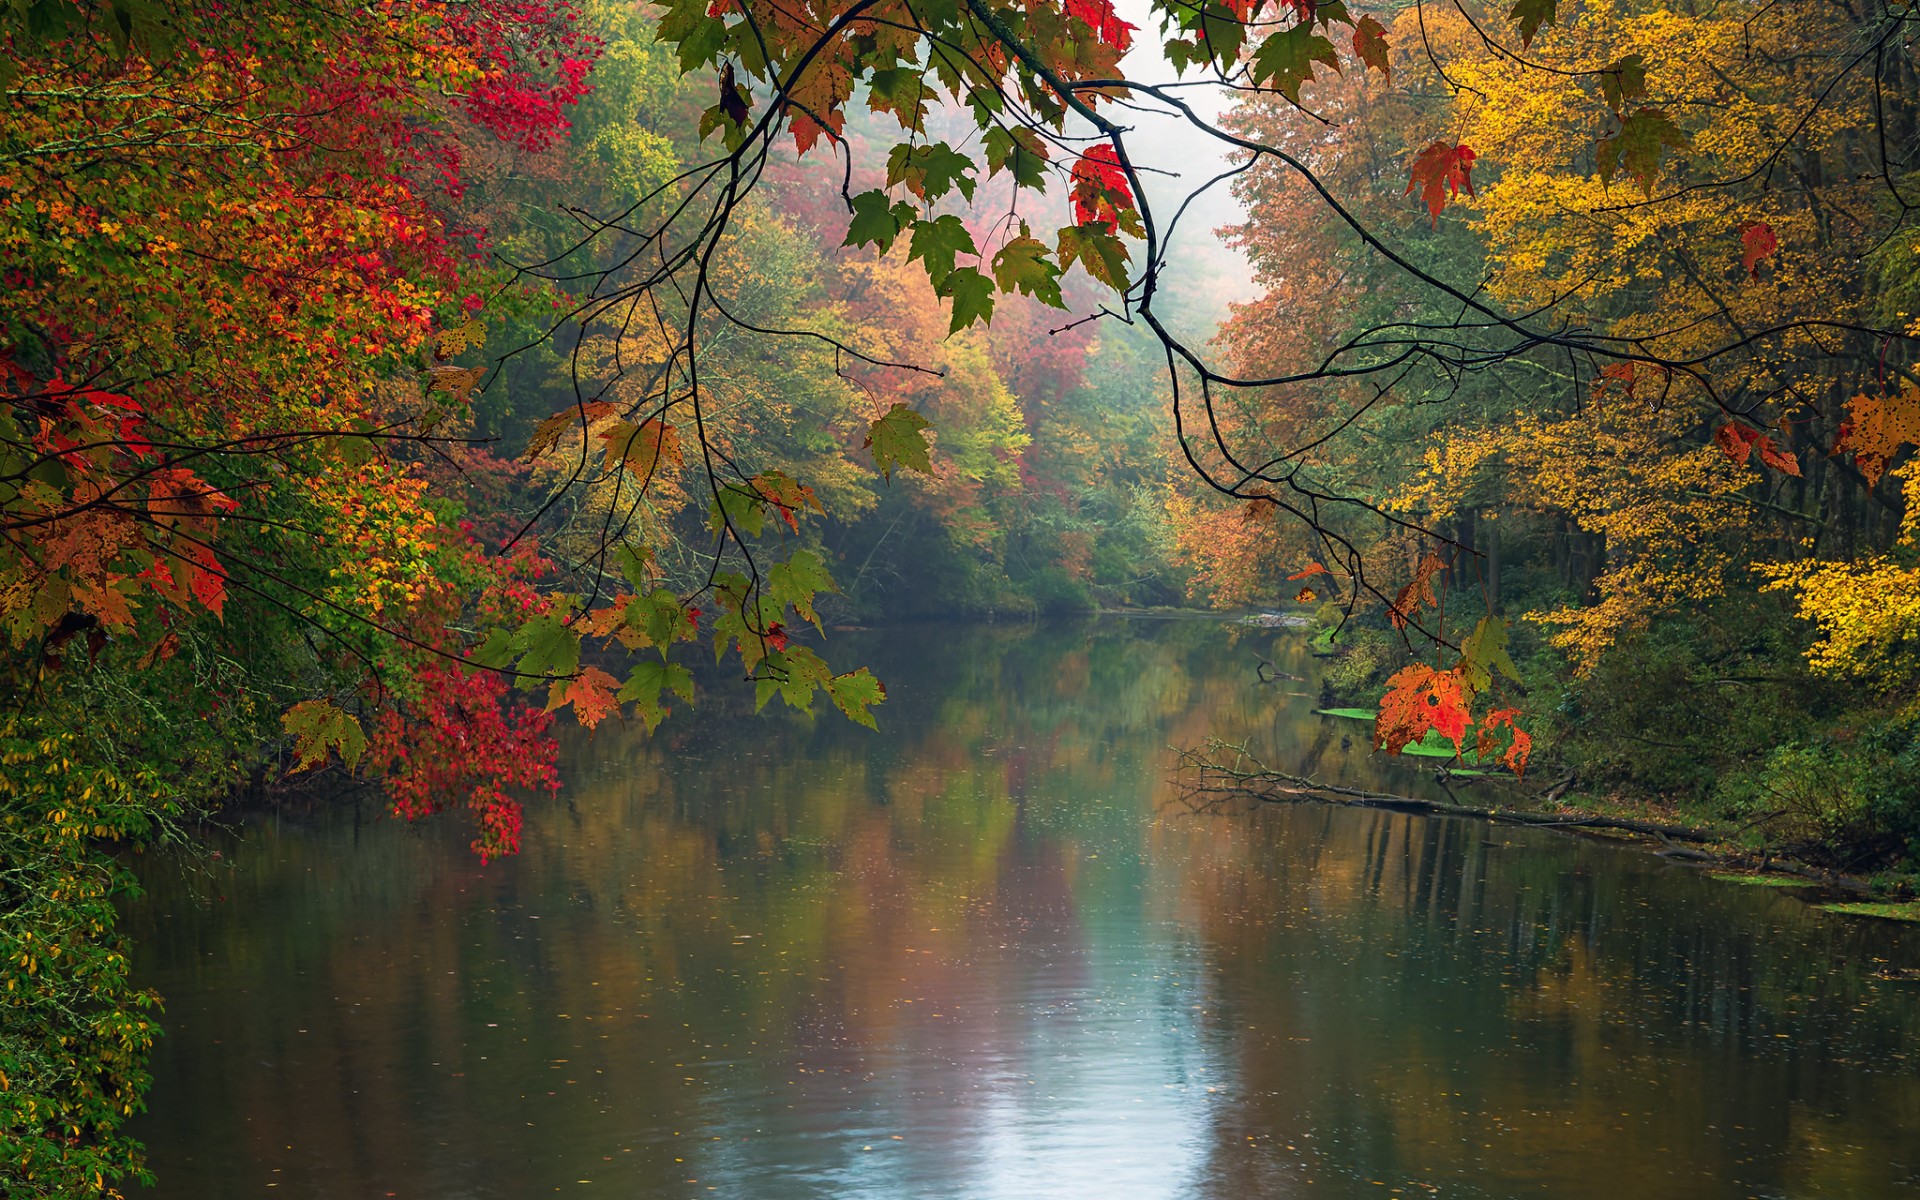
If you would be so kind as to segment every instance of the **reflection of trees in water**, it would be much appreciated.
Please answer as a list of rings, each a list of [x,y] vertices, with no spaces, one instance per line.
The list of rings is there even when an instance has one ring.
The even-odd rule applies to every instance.
[[[1867,976],[1900,935],[1824,917],[1786,897],[1750,895],[1693,872],[1584,842],[1457,821],[1308,806],[1268,809],[1253,822],[1187,831],[1188,845],[1163,849],[1162,861],[1187,863],[1180,914],[1204,930],[1221,1005],[1207,1016],[1246,1098],[1214,1132],[1216,1153],[1245,1177],[1248,1135],[1275,1139],[1262,1152],[1275,1168],[1326,1170],[1364,1161],[1377,1178],[1467,1191],[1543,1188],[1562,1196],[1714,1194],[1739,1185],[1814,1195],[1879,1195],[1909,1177],[1916,1080],[1907,1064],[1920,1027],[1920,1014]]]
[[[1264,1196],[1360,1167],[1472,1192],[1476,1181],[1603,1180],[1666,1196],[1709,1173],[1812,1194],[1880,1191],[1916,1090],[1902,1059],[1920,1024],[1864,979],[1887,936],[1590,844],[1461,822],[1307,806],[1209,818],[1172,806],[1165,748],[1213,735],[1269,739],[1336,777],[1366,779],[1374,763],[1336,750],[1342,727],[1253,684],[1247,646],[1223,647],[1217,625],[1170,621],[1115,638],[1086,625],[979,631],[911,630],[843,639],[893,690],[878,738],[831,718],[703,719],[651,739],[607,726],[569,750],[574,770],[564,802],[533,806],[523,855],[482,869],[453,825],[354,833],[350,816],[281,834],[266,820],[200,885],[154,870],[133,933],[176,995],[148,1134],[161,1169],[190,1180],[189,1148],[213,1187],[318,1177],[337,1194],[530,1195],[576,1178],[617,1178],[647,1194],[728,1180],[787,1179],[798,1196],[963,1179],[1020,1127],[1062,1119],[1067,1105],[1163,1071],[1189,1083],[1163,1111],[1205,1131],[1190,1180],[1202,1196]],[[1111,1061],[1066,1056],[1064,1037],[1125,1030]]]

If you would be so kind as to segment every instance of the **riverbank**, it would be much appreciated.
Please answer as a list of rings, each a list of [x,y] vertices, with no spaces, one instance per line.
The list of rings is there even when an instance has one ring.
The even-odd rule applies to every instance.
[[[1569,793],[1564,781],[1530,792],[1515,783],[1509,786],[1505,803],[1465,803],[1456,798],[1444,801],[1332,784],[1268,767],[1241,747],[1216,741],[1199,750],[1180,750],[1182,782],[1191,800],[1203,806],[1235,796],[1267,803],[1319,803],[1472,819],[1555,831],[1643,848],[1664,858],[1697,865],[1728,882],[1807,889],[1801,898],[1828,912],[1877,919],[1920,922],[1920,905],[1912,877],[1848,873],[1786,848],[1743,845],[1739,839],[1746,829],[1729,824],[1689,823],[1677,809],[1648,811],[1648,805],[1614,805]],[[1434,773],[1437,786],[1451,798],[1462,780],[1441,766]]]

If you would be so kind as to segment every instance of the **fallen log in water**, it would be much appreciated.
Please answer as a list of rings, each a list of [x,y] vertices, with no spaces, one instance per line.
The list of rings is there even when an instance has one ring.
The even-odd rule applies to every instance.
[[[1267,767],[1238,746],[1212,741],[1204,752],[1179,749],[1183,769],[1192,775],[1183,785],[1194,796],[1242,796],[1271,802],[1316,801],[1442,815],[1471,817],[1490,821],[1573,831],[1611,830],[1653,837],[1668,845],[1671,856],[1707,860],[1714,856],[1670,845],[1674,842],[1709,843],[1719,840],[1713,833],[1685,826],[1598,815],[1477,806],[1405,796],[1324,783]],[[1231,764],[1211,756],[1224,751],[1234,755]]]

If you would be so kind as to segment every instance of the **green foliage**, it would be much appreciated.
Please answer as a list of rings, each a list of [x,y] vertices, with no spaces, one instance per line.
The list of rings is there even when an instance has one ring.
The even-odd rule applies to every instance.
[[[127,947],[114,930],[116,900],[134,891],[133,875],[111,856],[115,843],[144,841],[182,809],[158,765],[103,762],[81,737],[50,722],[11,716],[0,722],[0,958],[0,1171],[0,1192],[10,1196],[87,1197],[116,1195],[120,1180],[148,1180],[139,1145],[121,1131],[122,1121],[145,1105],[147,1053],[157,1035],[158,997],[131,984]]]

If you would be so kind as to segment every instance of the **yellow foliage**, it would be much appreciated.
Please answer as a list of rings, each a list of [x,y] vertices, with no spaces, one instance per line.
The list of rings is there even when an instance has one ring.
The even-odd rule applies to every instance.
[[[1815,625],[1820,637],[1806,653],[1811,667],[1819,673],[1860,680],[1881,691],[1909,686],[1920,673],[1920,569],[1913,552],[1920,549],[1920,460],[1913,460],[1895,473],[1902,481],[1907,510],[1896,551],[1849,561],[1815,561],[1759,565],[1756,570],[1768,579],[1767,590],[1792,592],[1799,616]]]

